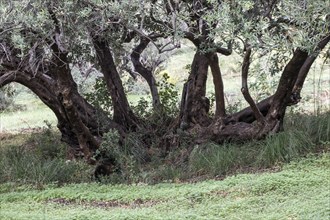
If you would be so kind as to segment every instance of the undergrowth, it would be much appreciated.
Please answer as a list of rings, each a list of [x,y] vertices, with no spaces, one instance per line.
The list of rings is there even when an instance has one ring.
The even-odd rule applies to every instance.
[[[171,137],[170,140],[175,142],[168,143],[163,140],[157,139],[159,131],[151,129],[128,134],[125,145],[121,147],[117,146],[114,141],[116,134],[110,132],[109,137],[105,139],[103,146],[103,150],[112,156],[117,159],[121,172],[122,182],[127,183],[145,182],[151,184],[161,182],[171,182],[199,180],[207,178],[222,178],[228,175],[245,172],[257,172],[260,170],[278,167],[295,159],[306,155],[310,153],[317,153],[330,150],[330,112],[315,116],[313,115],[294,114],[287,117],[285,125],[285,131],[280,133],[269,136],[265,139],[260,141],[252,141],[244,144],[226,143],[221,145],[211,142],[203,144],[194,144],[191,137],[180,134],[175,138]],[[118,181],[118,175],[109,176],[104,182],[109,183]]]
[[[250,172],[258,172],[264,169],[280,168],[283,163],[287,163],[311,153],[328,152],[330,148],[330,112],[318,115],[291,114],[287,116],[285,123],[285,131],[277,134],[272,135],[261,141],[254,141],[243,144],[225,143],[221,145],[210,142],[203,144],[194,144],[191,137],[180,133],[176,138],[171,137],[169,143],[163,140],[157,139],[161,134],[165,135],[166,128],[169,122],[158,115],[154,116],[155,122],[145,126],[145,130],[128,134],[122,147],[118,145],[118,135],[115,131],[106,134],[102,145],[96,154],[100,158],[107,158],[112,157],[116,159],[116,166],[120,172],[114,172],[109,176],[100,179],[102,183],[125,183],[129,184],[142,182],[149,184],[164,182],[199,181],[208,178],[222,178],[232,174]],[[91,178],[94,167],[86,165],[84,161],[66,161],[67,147],[61,142],[58,134],[49,127],[42,129],[40,133],[31,134],[25,142],[17,145],[6,141],[0,149],[0,182],[7,182],[28,183],[40,185],[52,183],[62,184],[95,181]],[[154,129],[153,124],[164,124],[164,126],[156,126],[159,130]]]
[[[23,134],[19,135],[15,135],[7,137],[8,141],[0,147],[0,183],[7,182],[14,182],[22,184],[32,184],[40,186],[44,184],[55,183],[60,184],[85,182],[90,180],[91,168],[82,161],[70,161],[66,159],[67,146],[60,141],[59,133],[54,132],[50,127],[41,129],[38,133],[34,133],[30,135]],[[15,143],[15,138],[21,138],[18,136],[23,136],[24,142],[17,145]]]

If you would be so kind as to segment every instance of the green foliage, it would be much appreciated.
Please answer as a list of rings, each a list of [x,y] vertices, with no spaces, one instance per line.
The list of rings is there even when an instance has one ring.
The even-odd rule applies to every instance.
[[[162,76],[162,78],[157,85],[159,89],[159,95],[162,106],[161,109],[153,109],[151,104],[151,100],[149,100],[144,97],[140,98],[136,105],[132,106],[132,108],[137,115],[141,118],[143,118],[149,122],[146,123],[155,124],[154,121],[159,119],[159,117],[164,117],[164,121],[168,117],[174,117],[178,112],[178,100],[179,100],[177,88],[174,84],[169,82],[169,76],[166,72]]]
[[[237,112],[242,109],[242,102],[241,100],[237,100],[239,101],[231,102],[227,101],[227,103],[226,110],[227,114],[233,114]]]
[[[110,116],[111,116],[113,108],[112,105],[112,101],[105,82],[102,76],[101,78],[97,78],[93,87],[93,91],[90,92],[85,94],[85,96],[88,102],[92,104],[94,106],[103,110]]]
[[[4,111],[5,110],[9,110],[7,109],[14,105],[14,98],[16,94],[16,92],[15,88],[9,85],[0,88],[0,112]]]
[[[253,74],[251,74],[253,78],[251,83],[249,85],[251,92],[255,97],[256,102],[258,102],[268,97],[274,93],[276,89],[276,78],[268,74],[263,72],[260,72],[256,73],[256,72]]]
[[[178,92],[174,84],[169,82],[168,79],[169,79],[169,75],[166,73],[164,73],[162,77],[163,77],[160,81],[158,85],[159,87],[159,94],[163,109],[163,110],[166,114],[170,116],[174,116],[178,111]]]
[[[126,141],[124,145],[122,146],[119,145],[119,135],[117,131],[113,130],[104,135],[104,139],[100,147],[95,154],[95,158],[102,162],[110,159],[115,162],[115,167],[112,174],[108,177],[104,177],[102,181],[104,183],[112,183],[121,182],[132,183],[136,182],[136,174],[138,170],[138,165],[137,161],[138,155],[141,155],[143,149],[141,145],[137,145],[129,141]]]
[[[153,110],[151,108],[151,101],[146,99],[147,98],[142,97],[138,100],[137,104],[132,106],[132,109],[136,115],[137,115],[141,118],[147,119],[152,113]]]

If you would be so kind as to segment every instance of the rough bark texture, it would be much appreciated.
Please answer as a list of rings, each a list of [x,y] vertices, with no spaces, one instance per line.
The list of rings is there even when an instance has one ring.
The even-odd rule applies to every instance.
[[[139,73],[147,82],[152,96],[152,104],[154,108],[155,109],[160,108],[161,104],[160,100],[156,81],[153,74],[151,70],[141,64],[140,59],[141,53],[145,50],[148,45],[150,41],[148,38],[144,37],[140,37],[140,41],[138,45],[134,48],[131,54],[131,59],[134,66],[135,71]]]
[[[308,56],[308,53],[299,49],[297,49],[294,53],[292,58],[286,66],[282,74],[276,91],[273,97],[271,106],[267,115],[267,121],[276,119],[282,121],[283,119],[286,108],[291,99],[290,99],[294,85],[298,77],[300,69],[304,64]]]
[[[218,56],[216,53],[210,55],[210,66],[213,78],[214,87],[215,91],[215,101],[216,103],[215,108],[216,106],[215,113],[215,117],[225,117],[226,113],[225,108],[224,89],[224,87],[220,69],[219,65],[219,61]]]
[[[137,119],[133,113],[130,107],[118,72],[111,53],[108,43],[104,40],[97,36],[93,36],[93,42],[95,50],[97,55],[98,61],[109,91],[112,101],[114,112],[113,116],[113,120],[117,123],[123,126],[128,130],[134,130],[138,126]]]
[[[181,121],[180,125],[181,129],[186,129],[196,124],[206,126],[211,122],[208,116],[209,106],[209,100],[205,96],[206,90],[207,70],[208,72],[209,61],[208,56],[199,51],[198,50],[195,54],[193,62],[192,61],[191,72],[187,82],[185,83],[184,88],[180,112]]]
[[[21,72],[14,71],[16,72],[7,72],[7,75],[0,71],[0,87],[13,82],[19,83],[25,86],[35,93],[45,105],[47,105],[54,113],[58,121],[57,127],[58,127],[62,135],[62,140],[70,146],[72,150],[73,156],[84,156],[80,143],[83,143],[81,139],[79,142],[77,131],[73,127],[82,125],[72,125],[72,122],[76,122],[70,117],[70,113],[75,112],[76,116],[80,119],[80,123],[84,124],[85,128],[88,128],[90,134],[99,140],[103,134],[111,129],[118,129],[122,134],[121,127],[112,121],[101,111],[94,108],[75,90],[71,90],[71,104],[76,108],[74,109],[70,106],[64,106],[63,103],[65,100],[69,100],[67,96],[64,100],[63,97],[63,90],[57,87],[57,82],[47,75],[41,73],[33,74],[27,71]],[[91,142],[86,141],[91,151],[95,150],[96,145]],[[70,111],[68,115],[68,110]],[[86,154],[86,149],[84,149]]]

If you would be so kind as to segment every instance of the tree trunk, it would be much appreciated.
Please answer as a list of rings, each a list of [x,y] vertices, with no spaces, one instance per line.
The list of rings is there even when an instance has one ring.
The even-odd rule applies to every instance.
[[[215,92],[215,100],[216,104],[215,115],[216,119],[218,117],[224,118],[226,114],[225,107],[224,91],[224,87],[220,69],[219,64],[218,55],[215,53],[210,55],[210,66],[213,77],[213,80]]]
[[[58,120],[58,127],[62,134],[62,140],[70,145],[76,155],[80,154],[88,158],[92,152],[98,148],[100,139],[104,132],[108,131],[112,128],[116,128],[121,132],[120,126],[114,123],[102,112],[93,107],[78,93],[77,86],[73,80],[67,59],[67,53],[61,51],[57,45],[53,44],[51,47],[53,54],[52,61],[45,63],[43,69],[32,71],[28,65],[24,66],[26,60],[21,60],[17,54],[12,53],[11,57],[7,57],[1,60],[0,83],[0,87],[12,82],[17,82],[27,87],[35,93],[54,113]],[[41,72],[46,69],[45,73]]]
[[[107,42],[96,36],[93,38],[93,42],[97,56],[100,67],[105,79],[108,90],[110,93],[114,110],[113,119],[115,122],[121,125],[128,130],[134,130],[138,125],[137,120],[138,120],[132,111],[129,105],[119,74],[117,70],[109,47]]]
[[[293,88],[298,77],[300,70],[304,64],[308,56],[308,53],[297,48],[293,56],[289,62],[286,66],[282,74],[276,91],[273,97],[271,106],[267,115],[267,121],[276,120],[282,121],[283,120],[286,108],[290,102]]]
[[[141,64],[140,60],[140,56],[141,54],[145,49],[148,45],[150,41],[148,38],[144,37],[140,37],[140,43],[133,50],[131,54],[131,59],[134,66],[135,71],[139,73],[147,82],[149,86],[152,97],[152,101],[153,107],[154,109],[158,109],[162,106],[160,100],[157,86],[156,81],[153,74],[151,70]]]
[[[208,115],[210,105],[209,100],[205,97],[206,91],[206,83],[209,63],[209,59],[207,55],[202,53],[201,51],[197,51],[192,62],[191,71],[187,82],[185,83],[184,88],[180,112],[180,125],[181,129],[187,129],[195,125],[206,126],[210,124],[210,119]]]
[[[260,139],[271,133],[275,133],[279,131],[283,123],[286,107],[292,103],[292,92],[300,71],[308,57],[307,52],[297,49],[289,62],[283,71],[277,90],[273,96],[269,97],[256,105],[253,106],[258,108],[253,111],[251,107],[245,109],[240,112],[226,118],[224,123],[218,119],[210,126],[202,131],[199,136],[199,142],[202,142],[206,140],[212,140],[222,144],[225,141],[245,141],[255,139]],[[262,118],[264,117],[265,123],[253,123],[256,119],[256,115]],[[243,67],[244,78],[247,78],[246,71],[247,67]],[[246,80],[242,83],[246,85]],[[243,64],[248,64],[248,62],[244,62]]]

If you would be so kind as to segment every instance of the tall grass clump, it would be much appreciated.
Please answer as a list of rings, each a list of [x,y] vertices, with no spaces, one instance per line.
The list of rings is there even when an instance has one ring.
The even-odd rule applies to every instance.
[[[28,141],[20,146],[10,145],[0,148],[0,182],[11,182],[43,185],[42,184],[56,183],[60,184],[69,183],[85,182],[90,180],[91,171],[88,165],[82,161],[67,161],[65,157],[65,153],[64,145],[59,143],[54,139],[59,137],[51,131],[46,129],[40,133],[32,134]]]
[[[190,167],[190,171],[198,175],[203,175],[207,174],[212,176],[223,175],[227,173],[227,172],[238,164],[240,159],[238,158],[239,150],[236,145],[228,144],[218,145],[214,143],[208,143],[201,146],[196,145],[192,151],[189,158]]]
[[[330,111],[327,111],[327,112],[320,114],[313,115],[295,114],[289,117],[287,124],[288,129],[294,129],[298,130],[303,131],[307,134],[310,140],[315,144],[319,145],[326,144],[330,145]]]
[[[257,162],[260,166],[264,166],[268,167],[273,165],[279,162],[288,162],[295,158],[308,152],[312,152],[315,146],[315,144],[308,138],[308,134],[304,131],[296,130],[289,130],[291,131],[284,132],[271,136],[267,137],[265,141],[261,141],[258,143],[260,150],[257,158]]]
[[[285,131],[269,136],[266,139],[242,144],[226,143],[221,145],[214,143],[206,143],[202,145],[196,145],[191,152],[189,159],[189,168],[190,176],[199,175],[217,176],[225,175],[239,171],[247,171],[268,168],[283,163],[288,162],[311,153],[317,153],[321,151],[330,151],[330,112],[319,115],[310,115],[296,114],[288,116],[285,126]]]

